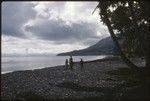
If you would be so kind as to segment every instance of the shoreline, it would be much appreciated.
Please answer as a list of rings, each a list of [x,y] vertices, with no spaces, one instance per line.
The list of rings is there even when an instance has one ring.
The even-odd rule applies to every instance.
[[[119,60],[120,58],[117,56],[108,56],[101,59],[97,59],[93,60],[84,61],[84,63],[87,63],[98,62],[96,61],[101,62],[112,60],[111,61],[115,60]],[[66,65],[57,65],[55,66],[45,67],[41,67],[33,69],[28,69],[31,71],[33,71],[38,69],[51,68],[52,68],[64,66]],[[22,71],[20,72],[25,71],[29,71],[27,70],[18,70],[16,71],[11,71],[1,72],[1,75],[9,73],[17,72]],[[73,62],[76,64],[77,62],[77,64],[81,63],[78,61]]]
[[[96,60],[89,62],[89,61],[84,64],[84,68],[82,70],[78,62],[74,64],[74,69],[72,70],[68,69],[66,70],[64,66],[64,65],[52,67],[47,67],[40,69],[20,71],[16,71],[11,73],[1,74],[1,97],[11,99],[23,97],[27,97],[31,95],[26,96],[26,93],[32,92],[33,94],[41,96],[45,99],[50,99],[54,100],[61,99],[84,99],[88,97],[99,97],[103,99],[105,99],[109,96],[119,96],[117,95],[112,95],[113,93],[111,92],[114,92],[114,94],[117,94],[124,91],[125,90],[115,90],[118,85],[122,86],[127,83],[123,80],[124,79],[118,80],[119,76],[113,75],[109,75],[107,72],[115,70],[124,68],[128,68],[121,60],[106,59],[102,60],[104,61]]]

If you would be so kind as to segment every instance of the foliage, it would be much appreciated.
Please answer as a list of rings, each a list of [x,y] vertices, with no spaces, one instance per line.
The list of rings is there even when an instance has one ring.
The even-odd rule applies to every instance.
[[[149,32],[149,15],[148,13],[149,9],[146,3],[148,2],[142,1],[105,1],[105,6],[107,11],[108,19],[110,20],[111,26],[114,29],[112,30],[118,31],[116,32],[122,35],[120,35],[122,38],[123,42],[121,46],[122,46],[122,50],[127,54],[127,53],[131,55],[133,53],[137,55],[144,56],[146,47],[145,38],[146,34],[150,33]],[[106,23],[104,16],[100,14],[100,15],[102,19],[102,23],[103,21],[105,25]]]

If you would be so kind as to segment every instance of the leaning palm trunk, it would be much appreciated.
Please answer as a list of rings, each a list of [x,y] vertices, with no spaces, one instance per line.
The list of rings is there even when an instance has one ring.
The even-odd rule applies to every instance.
[[[107,26],[111,36],[116,47],[122,59],[130,68],[134,70],[138,70],[138,67],[129,60],[122,51],[117,39],[115,35],[112,26],[111,28],[111,24],[108,18],[107,11],[107,5],[105,1],[99,1],[99,5],[97,6],[100,10],[100,14],[101,18],[103,21],[103,23],[104,21]]]

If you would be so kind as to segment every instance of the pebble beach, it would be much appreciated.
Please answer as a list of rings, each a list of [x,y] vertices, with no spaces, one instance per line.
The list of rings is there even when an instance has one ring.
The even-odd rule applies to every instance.
[[[121,96],[121,94],[129,89],[130,89],[130,87],[122,88],[118,88],[126,82],[122,79],[123,80],[118,80],[119,75],[109,75],[107,72],[114,70],[116,70],[119,68],[128,68],[126,64],[120,59],[109,59],[111,60],[106,60],[104,61],[100,60],[89,62],[85,62],[82,70],[79,63],[74,63],[73,68],[73,70],[67,69],[66,69],[64,65],[52,67],[46,67],[42,69],[29,70],[23,71],[17,71],[9,73],[3,74],[1,74],[1,97],[4,99],[8,99],[25,98],[26,96],[22,94],[27,93],[29,93],[27,92],[33,93],[42,97],[49,100],[51,99],[55,100],[60,99],[82,99],[90,97],[99,97],[103,99],[105,99],[109,97],[110,96],[114,96],[114,98]],[[139,66],[145,63],[142,63],[136,62]]]

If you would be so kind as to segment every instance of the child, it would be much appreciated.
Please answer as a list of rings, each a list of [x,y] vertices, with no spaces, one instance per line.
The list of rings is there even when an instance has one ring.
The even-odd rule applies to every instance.
[[[65,64],[66,69],[68,69],[68,59],[66,59]]]
[[[83,61],[81,57],[80,63],[81,71],[83,68]]]
[[[71,61],[69,61],[70,67],[70,69],[73,69],[73,59],[71,55],[69,60]]]

